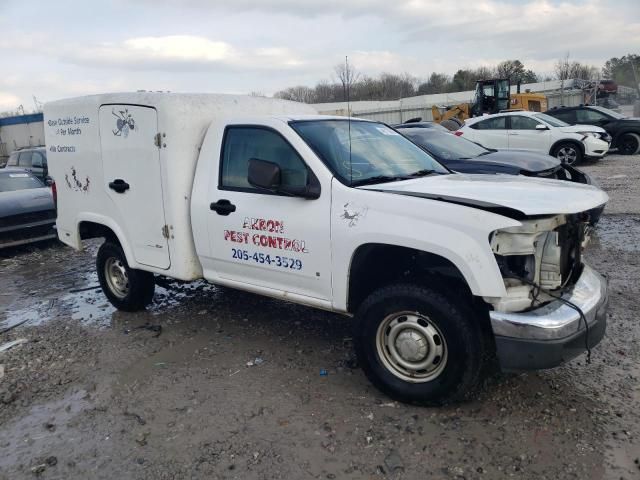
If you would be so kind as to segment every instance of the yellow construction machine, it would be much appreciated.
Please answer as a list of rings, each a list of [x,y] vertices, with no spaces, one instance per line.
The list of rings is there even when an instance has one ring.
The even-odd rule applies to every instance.
[[[473,103],[463,103],[448,107],[432,106],[433,121],[454,131],[468,118],[485,114],[491,114],[509,110],[547,111],[547,99],[545,95],[531,92],[520,93],[520,82],[518,82],[516,94],[510,95],[510,79],[491,79],[487,80],[477,80]]]

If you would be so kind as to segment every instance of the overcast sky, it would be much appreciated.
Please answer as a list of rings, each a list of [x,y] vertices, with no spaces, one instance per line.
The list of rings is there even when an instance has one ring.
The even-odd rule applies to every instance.
[[[108,91],[158,90],[233,93],[261,92],[270,95],[279,89],[300,84],[312,86],[321,79],[331,80],[334,65],[343,61],[346,54],[361,73],[408,72],[423,78],[435,71],[453,74],[457,68],[493,65],[504,59],[519,59],[536,72],[551,73],[555,61],[569,51],[571,58],[599,66],[609,57],[640,52],[640,0],[468,0],[154,0],[70,1],[0,0],[0,49],[3,67],[0,79],[0,111],[23,105],[27,111],[34,109],[33,95],[44,102],[65,97]]]

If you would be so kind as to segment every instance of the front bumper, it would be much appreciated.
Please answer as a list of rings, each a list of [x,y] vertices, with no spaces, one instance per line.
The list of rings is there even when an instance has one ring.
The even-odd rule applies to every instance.
[[[609,142],[594,137],[588,136],[582,140],[584,147],[584,153],[586,157],[591,158],[598,158],[602,157],[606,154],[609,149]]]
[[[43,220],[0,228],[0,249],[13,247],[25,244],[49,240],[57,238],[57,233],[55,227],[55,220],[47,219],[49,220]]]
[[[496,345],[498,360],[503,371],[535,370],[555,367],[577,356],[585,350],[586,340],[586,331],[584,323],[577,311],[557,299],[543,306],[526,312],[510,313],[491,311],[490,318]],[[607,280],[585,264],[582,274],[571,291],[564,294],[562,298],[569,301],[581,309],[589,327],[589,346],[593,347],[603,338],[606,328],[606,314],[608,303]]]

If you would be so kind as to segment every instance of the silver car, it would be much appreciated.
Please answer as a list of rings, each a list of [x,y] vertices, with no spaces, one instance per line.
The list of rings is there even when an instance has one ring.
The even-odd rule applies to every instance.
[[[27,170],[3,169],[0,172],[0,249],[35,242],[57,238],[55,227],[56,213],[53,191]]]

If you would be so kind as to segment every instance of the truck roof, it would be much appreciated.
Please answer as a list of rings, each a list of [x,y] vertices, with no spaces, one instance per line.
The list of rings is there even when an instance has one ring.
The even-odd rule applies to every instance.
[[[301,121],[324,120],[346,120],[350,117],[342,116],[331,115],[309,114],[292,114],[288,115],[277,115],[273,116],[284,121]],[[352,116],[351,120],[355,121],[374,122],[368,119],[362,118],[353,118]]]
[[[165,110],[174,110],[182,114],[187,114],[191,111],[201,112],[205,110],[215,113],[223,113],[226,108],[232,108],[236,113],[245,112],[250,115],[257,110],[265,110],[255,107],[269,105],[283,115],[294,111],[303,114],[317,114],[315,108],[306,104],[280,99],[242,95],[200,93],[141,92],[122,92],[98,94],[58,100],[46,103],[45,114],[49,107],[57,107],[72,108],[78,106],[86,107],[93,104],[97,108],[102,105],[115,104],[126,104],[146,106],[150,106]]]

